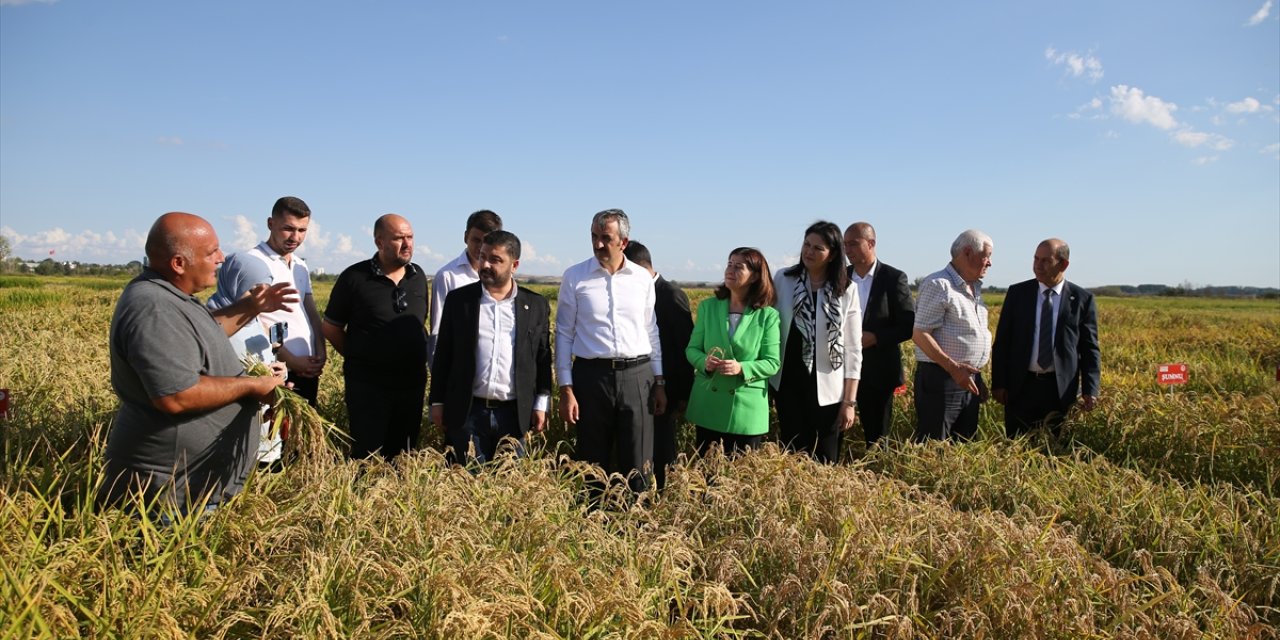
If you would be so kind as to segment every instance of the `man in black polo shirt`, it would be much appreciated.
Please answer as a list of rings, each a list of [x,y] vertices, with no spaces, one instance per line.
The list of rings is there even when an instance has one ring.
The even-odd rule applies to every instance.
[[[351,456],[358,459],[377,453],[389,460],[416,445],[420,431],[426,382],[427,333],[424,327],[428,304],[426,275],[413,262],[413,230],[408,220],[396,214],[386,214],[376,221],[373,233],[378,252],[369,260],[357,263],[344,270],[335,284],[323,317],[322,332],[337,352],[344,356],[345,398],[353,441]]]

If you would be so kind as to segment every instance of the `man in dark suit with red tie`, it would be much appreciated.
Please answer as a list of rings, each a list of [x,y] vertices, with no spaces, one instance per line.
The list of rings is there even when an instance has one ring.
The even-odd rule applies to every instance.
[[[844,233],[843,245],[850,262],[848,273],[852,284],[858,287],[863,320],[861,381],[858,388],[857,403],[866,442],[868,448],[891,429],[893,393],[904,381],[900,343],[911,339],[915,316],[914,304],[906,275],[901,271],[878,260],[875,229],[867,222],[858,222],[849,226]]]
[[[519,263],[521,244],[515,234],[500,230],[486,234],[480,252],[480,281],[452,290],[446,298],[431,372],[430,407],[432,422],[443,426],[453,460],[481,463],[491,460],[502,437],[514,439],[517,455],[522,454],[526,432],[543,430],[552,388],[549,305],[544,297],[516,284],[513,275]]]
[[[992,349],[992,394],[1005,408],[1006,432],[1011,439],[1042,425],[1047,426],[1056,438],[1067,413],[1082,394],[1082,409],[1092,410],[1098,399],[1100,383],[1100,358],[1094,297],[1090,292],[1063,278],[1069,263],[1069,247],[1063,240],[1053,238],[1041,242],[1036,249],[1032,266],[1036,278],[1010,286],[1003,304]]]

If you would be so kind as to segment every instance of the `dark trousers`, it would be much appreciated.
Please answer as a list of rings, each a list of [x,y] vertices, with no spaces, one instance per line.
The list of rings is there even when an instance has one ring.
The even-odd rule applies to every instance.
[[[312,408],[316,407],[317,403],[319,384],[319,377],[303,377],[290,371],[286,382],[291,383],[293,391],[305,399]]]
[[[723,448],[725,455],[735,455],[744,453],[749,449],[759,449],[763,436],[759,435],[752,436],[720,432],[702,427],[697,425],[695,434],[698,456],[705,456],[714,444],[719,443]]]
[[[348,370],[345,375],[345,399],[349,417],[350,433],[353,439],[351,456],[357,460],[376,453],[389,460],[401,453],[416,448],[421,426],[426,383],[425,373],[414,372],[397,374],[358,372]]]
[[[474,399],[466,419],[460,427],[446,429],[447,443],[452,448],[450,460],[455,463],[471,463],[482,464],[493,459],[499,444],[503,438],[514,438],[515,453],[517,457],[524,455],[523,434],[518,424],[515,402],[487,403],[482,399]]]
[[[917,361],[914,396],[918,419],[913,439],[918,442],[933,439],[950,439],[968,442],[977,432],[979,409],[982,398],[959,386],[939,364]],[[985,383],[980,374],[975,374],[975,381],[980,391],[985,391]]]
[[[894,391],[893,387],[886,388],[868,384],[862,380],[858,389],[857,398],[858,417],[863,429],[867,447],[871,446],[880,438],[891,430],[892,423]]]
[[[835,423],[840,407],[839,403],[823,406],[818,403],[816,374],[808,372],[801,366],[794,370],[783,374],[781,385],[775,397],[781,442],[788,451],[807,453],[819,462],[832,463],[838,460],[841,433]]]
[[[803,337],[793,321],[782,366],[781,384],[774,397],[779,423],[779,431],[782,444],[789,452],[804,451],[820,462],[832,463],[838,460],[841,434],[835,423],[840,407],[839,403],[823,406],[819,406],[816,369],[809,372],[803,362],[802,349]]]
[[[666,467],[675,462],[677,454],[676,443],[679,425],[676,414],[674,402],[669,397],[666,411],[661,415],[653,415],[653,465],[656,487],[660,490],[665,486],[666,478]]]
[[[1054,437],[1058,437],[1068,406],[1064,406],[1058,392],[1055,373],[1038,374],[1028,371],[1025,380],[1016,395],[1011,394],[1005,409],[1005,420],[1006,432],[1009,438],[1015,438],[1043,425],[1049,428]]]
[[[576,432],[576,446],[578,459],[601,466],[607,473],[618,473],[626,476],[631,489],[637,493],[647,488],[654,447],[654,424],[649,402],[654,378],[649,364],[645,362],[619,369],[612,368],[607,361],[576,359],[572,368],[574,394],[580,409]]]

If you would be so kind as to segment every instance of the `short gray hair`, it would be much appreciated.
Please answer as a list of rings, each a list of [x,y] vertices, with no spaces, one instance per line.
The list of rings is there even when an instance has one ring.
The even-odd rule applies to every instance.
[[[592,222],[592,226],[605,226],[609,222],[616,221],[618,226],[618,231],[621,238],[629,239],[630,228],[629,219],[626,213],[620,209],[608,209],[599,212],[593,216]]]
[[[952,258],[959,257],[963,252],[967,248],[974,252],[982,252],[984,246],[990,245],[994,249],[994,244],[989,236],[980,230],[970,229],[961,233],[955,240],[951,246],[950,251]]]

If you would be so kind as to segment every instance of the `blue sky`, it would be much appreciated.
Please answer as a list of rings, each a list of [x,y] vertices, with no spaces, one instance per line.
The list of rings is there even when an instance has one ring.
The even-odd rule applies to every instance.
[[[1280,13],[1272,0],[927,3],[865,2],[130,2],[0,0],[0,231],[22,257],[122,263],[140,257],[143,238],[155,216],[174,209],[198,213],[213,222],[227,251],[244,249],[264,237],[269,206],[281,195],[301,196],[313,208],[312,234],[299,254],[331,273],[372,254],[371,224],[380,213],[400,212],[415,226],[418,263],[432,270],[461,252],[464,217],[478,208],[494,209],[526,243],[523,273],[554,275],[589,256],[589,218],[597,211],[618,206],[632,216],[634,238],[649,244],[659,269],[675,279],[717,281],[729,249],[741,245],[760,246],[775,268],[795,261],[804,228],[815,220],[870,221],[879,231],[880,257],[916,278],[944,266],[950,241],[965,228],[983,229],[996,241],[988,283],[1003,286],[1030,277],[1033,248],[1043,237],[1062,236],[1074,249],[1068,277],[1087,286],[1145,283],[1280,286]]]

